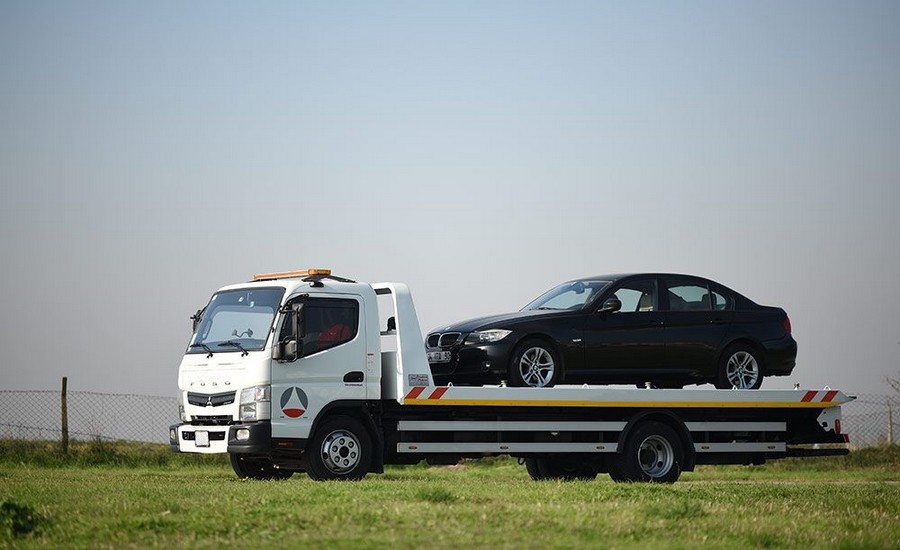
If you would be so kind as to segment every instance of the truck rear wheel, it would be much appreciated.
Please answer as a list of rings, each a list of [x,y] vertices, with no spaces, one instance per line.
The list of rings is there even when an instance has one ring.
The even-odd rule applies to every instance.
[[[290,478],[294,473],[289,470],[276,469],[273,464],[265,459],[261,458],[250,458],[240,454],[231,453],[230,458],[232,467],[237,476],[242,479],[271,480],[281,480]]]
[[[547,480],[563,480],[567,481],[578,480],[591,480],[595,478],[598,472],[593,465],[580,463],[577,459],[568,457],[564,458],[558,457],[530,457],[525,459],[526,468],[531,478],[536,481]]]
[[[368,473],[373,453],[370,435],[360,422],[349,416],[339,415],[325,420],[310,441],[306,450],[307,460],[307,473],[313,480],[360,480]]]
[[[617,459],[610,471],[610,477],[616,482],[648,482],[673,483],[679,478],[684,457],[682,441],[672,428],[659,422],[648,421],[636,426],[625,442],[624,451]]]

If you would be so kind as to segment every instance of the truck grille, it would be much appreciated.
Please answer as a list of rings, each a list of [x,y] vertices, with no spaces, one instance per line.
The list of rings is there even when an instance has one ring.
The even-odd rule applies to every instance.
[[[188,392],[188,403],[197,406],[219,406],[232,404],[235,401],[236,391],[213,394],[208,394]]]
[[[228,415],[211,416],[201,415],[192,415],[192,424],[199,425],[227,425],[232,421],[232,417]]]

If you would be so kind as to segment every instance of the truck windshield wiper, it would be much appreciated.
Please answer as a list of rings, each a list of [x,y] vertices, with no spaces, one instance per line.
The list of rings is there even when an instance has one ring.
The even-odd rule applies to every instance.
[[[189,349],[197,347],[201,347],[202,348],[207,352],[208,352],[208,358],[213,357],[213,351],[206,344],[200,343],[190,344]]]
[[[223,346],[236,347],[242,351],[241,357],[248,355],[248,351],[239,343],[235,341],[224,341],[226,342],[221,342],[216,345]]]

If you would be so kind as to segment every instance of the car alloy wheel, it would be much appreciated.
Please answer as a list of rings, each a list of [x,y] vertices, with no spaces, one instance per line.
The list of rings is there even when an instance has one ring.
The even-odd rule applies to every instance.
[[[747,351],[741,350],[732,354],[729,358],[726,365],[726,377],[728,382],[734,387],[738,389],[752,389],[756,387],[760,376],[760,369],[757,361],[753,354]]]
[[[522,354],[518,364],[519,374],[525,385],[532,387],[545,387],[552,381],[555,373],[555,364],[552,354],[546,349],[540,346],[536,346],[525,350]]]

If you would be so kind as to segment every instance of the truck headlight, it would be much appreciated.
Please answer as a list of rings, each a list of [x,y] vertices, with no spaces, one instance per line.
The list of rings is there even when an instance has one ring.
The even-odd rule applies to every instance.
[[[269,418],[271,409],[270,402],[271,389],[270,385],[260,385],[242,389],[240,401],[239,415],[241,421],[255,421]]]
[[[511,330],[499,329],[490,329],[488,330],[472,332],[466,337],[465,344],[479,344],[492,343],[501,340],[511,333]]]
[[[185,407],[183,404],[179,404],[178,407],[178,413],[179,417],[182,422],[189,422],[189,418],[187,416],[186,412]]]
[[[261,401],[269,402],[270,400],[271,387],[267,383],[266,385],[259,385],[242,389],[240,403],[247,403]]]

